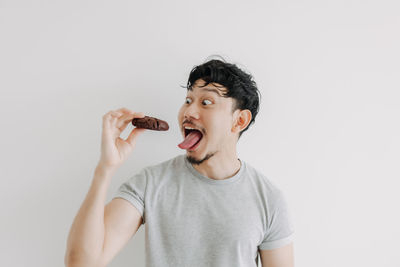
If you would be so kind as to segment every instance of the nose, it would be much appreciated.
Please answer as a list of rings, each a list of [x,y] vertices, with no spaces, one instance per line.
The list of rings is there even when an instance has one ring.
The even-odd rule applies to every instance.
[[[190,104],[192,105],[187,106],[184,111],[184,119],[191,119],[189,118],[198,119],[199,117],[199,113],[197,108],[194,104]]]

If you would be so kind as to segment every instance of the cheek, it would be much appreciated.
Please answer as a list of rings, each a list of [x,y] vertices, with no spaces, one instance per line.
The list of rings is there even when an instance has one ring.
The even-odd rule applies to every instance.
[[[230,117],[225,117],[224,120],[220,120],[217,125],[218,129],[218,130],[224,137],[224,138],[231,134],[232,134],[232,122]]]
[[[231,126],[229,121],[225,121],[217,119],[210,119],[209,122],[209,124],[207,124],[208,133],[212,135],[216,135],[221,137],[223,140],[230,132]]]
[[[181,107],[178,112],[178,117],[177,115],[178,121],[181,121],[183,117],[183,107]]]

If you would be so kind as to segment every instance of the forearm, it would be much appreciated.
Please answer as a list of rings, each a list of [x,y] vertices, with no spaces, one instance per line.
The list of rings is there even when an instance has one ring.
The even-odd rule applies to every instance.
[[[107,192],[114,170],[105,169],[98,165],[95,170],[93,179],[90,187],[85,199],[80,208],[74,220],[69,233],[67,244],[67,248],[65,256],[65,262],[68,266],[71,265],[84,263],[86,267],[95,263],[99,258],[103,250],[104,238],[104,211]]]

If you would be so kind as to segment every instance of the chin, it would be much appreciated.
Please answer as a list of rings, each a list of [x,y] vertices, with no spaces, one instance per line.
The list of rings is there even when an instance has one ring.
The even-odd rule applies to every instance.
[[[187,158],[190,163],[194,165],[199,165],[204,162],[211,158],[211,157],[215,155],[216,152],[207,154],[206,156],[201,158],[200,156],[200,158],[192,156],[190,156],[190,152],[189,151],[186,155]]]

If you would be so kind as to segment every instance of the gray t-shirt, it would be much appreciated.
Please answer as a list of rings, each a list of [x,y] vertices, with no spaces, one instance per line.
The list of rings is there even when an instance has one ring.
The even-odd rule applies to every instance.
[[[138,173],[122,184],[115,194],[113,198],[124,198],[139,210],[143,217],[143,222],[146,226],[145,235],[146,266],[151,267],[177,266],[182,267],[210,266],[215,267],[255,267],[258,263],[258,249],[274,249],[290,243],[293,239],[294,230],[286,202],[282,191],[258,171],[247,163],[241,160],[241,168],[237,174],[227,179],[221,180],[215,180],[207,177],[198,172],[188,161],[184,153],[156,165],[145,167]]]

